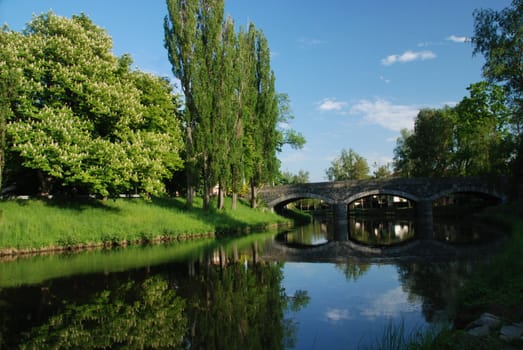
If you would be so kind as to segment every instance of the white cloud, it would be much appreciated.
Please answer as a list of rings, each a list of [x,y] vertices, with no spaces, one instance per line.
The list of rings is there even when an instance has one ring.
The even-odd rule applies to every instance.
[[[427,60],[436,58],[436,54],[431,51],[427,50],[421,51],[407,51],[400,55],[394,54],[395,55],[390,55],[385,58],[381,60],[382,65],[388,66],[397,63],[405,63],[414,61],[419,60]]]
[[[448,37],[447,36],[446,40],[451,41],[457,43],[461,43],[470,42],[470,38],[464,36],[460,36],[452,35]]]
[[[345,107],[347,106],[347,102],[342,101],[338,101],[332,98],[326,98],[321,101],[317,103],[318,107],[319,110],[328,112],[331,111],[340,111]]]
[[[314,47],[325,44],[326,42],[322,40],[314,38],[301,38],[299,41],[299,42],[302,46],[303,47]]]
[[[347,320],[351,319],[351,318],[347,309],[329,309],[325,314],[326,318],[330,321],[335,322],[342,320]]]
[[[380,76],[379,79],[387,84],[391,82],[390,79],[385,78],[384,76]]]
[[[360,100],[350,108],[350,113],[354,115],[363,115],[365,121],[372,124],[376,124],[388,129],[395,131],[399,131],[404,128],[411,129],[413,128],[414,120],[419,111],[419,107],[410,105],[396,105],[384,99],[378,99],[374,101],[366,100]]]
[[[388,291],[374,299],[372,301],[371,305],[361,311],[361,315],[370,319],[374,319],[378,317],[384,317],[395,318],[405,312],[412,312],[420,309],[420,305],[417,303],[413,303],[408,300],[407,292],[406,294],[400,287]]]

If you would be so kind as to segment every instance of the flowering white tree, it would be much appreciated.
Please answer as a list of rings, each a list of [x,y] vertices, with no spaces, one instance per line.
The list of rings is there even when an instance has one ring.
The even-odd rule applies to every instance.
[[[111,53],[112,41],[109,35],[83,14],[69,19],[47,13],[33,18],[22,33],[4,29],[1,33],[1,42],[7,58],[0,67],[2,71],[16,75],[18,83],[16,91],[8,101],[7,134],[7,150],[13,163],[22,164],[21,172],[33,169],[38,176],[40,192],[77,190],[106,196],[120,192],[133,190],[154,194],[164,191],[163,180],[171,176],[173,171],[183,166],[179,154],[183,145],[177,114],[177,100],[168,81],[149,74],[131,70],[131,58],[127,55],[118,58]]]

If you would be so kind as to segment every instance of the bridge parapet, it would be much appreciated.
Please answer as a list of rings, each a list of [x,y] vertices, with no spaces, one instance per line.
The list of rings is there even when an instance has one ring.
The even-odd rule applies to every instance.
[[[385,194],[401,196],[415,202],[426,201],[431,201],[453,193],[468,192],[483,193],[505,201],[507,197],[507,192],[503,179],[489,179],[481,177],[457,177],[453,178],[397,178],[324,182],[276,186],[263,188],[259,193],[260,197],[270,208],[304,198],[314,198],[323,200],[329,204],[347,204],[357,199],[371,195]]]

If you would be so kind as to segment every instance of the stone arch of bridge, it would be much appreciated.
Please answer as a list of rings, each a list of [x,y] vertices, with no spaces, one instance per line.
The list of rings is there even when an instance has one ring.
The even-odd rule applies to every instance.
[[[504,195],[488,188],[472,186],[461,186],[463,187],[447,189],[438,192],[432,195],[427,199],[431,201],[437,200],[449,195],[453,194],[464,193],[473,194],[486,195],[493,198],[498,200],[502,203],[505,203],[507,201],[507,197]]]
[[[294,193],[289,193],[274,200],[266,204],[270,208],[276,208],[284,206],[287,204],[303,199],[316,199],[321,200],[327,204],[332,205],[336,203],[336,201],[329,197],[319,194],[308,192],[298,192]]]
[[[343,200],[343,203],[347,204],[347,205],[359,199],[375,195],[388,195],[401,197],[409,200],[416,203],[420,202],[422,199],[415,195],[404,191],[391,189],[375,189],[371,190],[363,191],[356,193],[350,195],[350,196]]]

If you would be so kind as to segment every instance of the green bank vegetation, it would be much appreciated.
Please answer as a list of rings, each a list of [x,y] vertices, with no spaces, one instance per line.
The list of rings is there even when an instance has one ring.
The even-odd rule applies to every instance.
[[[520,349],[523,344],[520,340],[510,344],[502,341],[495,335],[484,337],[477,337],[467,334],[464,329],[469,324],[480,317],[481,313],[488,312],[501,318],[504,323],[520,322],[523,318],[523,260],[520,255],[523,250],[523,201],[517,201],[510,204],[493,208],[481,214],[483,219],[504,226],[510,234],[499,252],[484,261],[471,277],[467,280],[459,291],[457,300],[451,310],[452,328],[450,324],[438,325],[429,330],[416,329],[410,333],[406,331],[402,322],[398,324],[391,323],[386,326],[381,336],[377,338],[372,349],[429,349],[433,350],[456,349],[464,350],[493,349]]]
[[[149,201],[142,199],[90,200],[81,201],[55,200],[21,200],[0,202],[1,219],[0,224],[0,248],[4,254],[8,254],[46,249],[55,249],[107,245],[125,245],[131,243],[167,240],[182,240],[195,237],[212,236],[223,233],[239,233],[268,227],[277,224],[284,224],[289,221],[269,211],[251,209],[240,201],[236,210],[204,210],[202,199],[195,199],[192,209],[187,209],[186,200],[179,198],[153,198]]]

